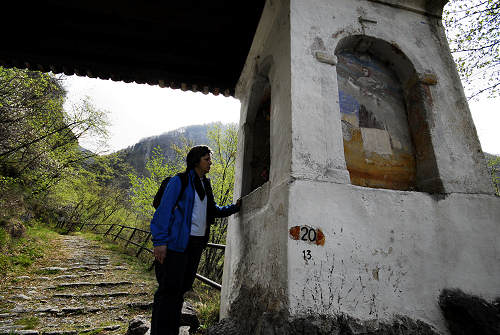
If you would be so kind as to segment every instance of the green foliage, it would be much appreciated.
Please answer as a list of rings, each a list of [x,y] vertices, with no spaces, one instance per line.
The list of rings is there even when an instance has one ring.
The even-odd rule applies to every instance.
[[[94,157],[91,162],[86,163],[85,168],[75,168],[67,171],[71,176],[60,181],[53,189],[49,197],[55,205],[53,211],[58,213],[58,221],[63,222],[67,230],[73,230],[85,224],[116,223],[122,223],[128,220],[132,212],[128,210],[127,205],[128,204],[126,190],[119,185],[115,185],[117,171],[117,167],[123,171],[130,172],[130,168],[123,166],[119,157],[113,155],[108,157]]]
[[[106,112],[94,107],[88,98],[68,111],[63,110],[65,92],[61,84],[61,79],[50,74],[16,69],[7,69],[0,67],[0,132],[2,136],[0,140],[0,168],[1,184],[5,184],[5,180],[11,181],[15,180],[20,184],[26,185],[33,193],[42,197],[46,196],[51,188],[68,175],[67,170],[79,165],[95,153],[81,151],[78,145],[78,139],[84,136],[90,136],[101,143],[107,138],[107,122]]]
[[[488,166],[491,170],[492,181],[495,188],[496,194],[496,195],[500,196],[500,156],[498,156],[491,158],[488,162]]]
[[[129,174],[131,189],[131,193],[130,198],[134,211],[147,220],[151,219],[154,213],[154,209],[152,203],[154,197],[162,181],[168,176],[172,176],[184,169],[177,161],[166,161],[160,146],[153,149],[151,158],[146,163],[146,170],[150,176],[139,176],[133,173]]]
[[[19,179],[11,177],[1,176],[0,174],[0,192],[3,192],[13,185],[19,181]]]
[[[500,82],[500,2],[496,0],[452,0],[444,10],[444,22],[457,67],[462,79],[466,85],[466,89],[470,98],[476,97],[484,93],[492,97],[498,95]]]
[[[237,149],[238,134],[236,125],[232,124],[225,126],[216,124],[208,129],[208,133],[209,143],[213,151],[212,160],[212,166],[210,172],[210,176],[216,202],[220,205],[226,205],[232,203],[233,199],[235,164]],[[221,282],[223,270],[223,253],[219,250],[211,248],[207,248],[202,257],[200,268],[202,274],[218,282]],[[226,239],[228,222],[227,218],[216,219],[216,224],[212,226],[210,238],[210,242],[218,244],[226,244]]]
[[[238,135],[236,125],[232,124],[223,128],[221,124],[216,124],[208,130],[208,137],[213,150],[212,159],[212,166],[210,171],[210,175],[216,201],[220,205],[225,205],[232,202],[234,185],[234,177]]]

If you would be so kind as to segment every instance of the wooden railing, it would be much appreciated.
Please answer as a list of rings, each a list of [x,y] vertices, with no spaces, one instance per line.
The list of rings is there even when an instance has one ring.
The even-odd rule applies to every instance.
[[[69,232],[77,230],[81,231],[87,227],[90,232],[108,237],[114,241],[119,240],[125,242],[125,248],[127,248],[131,245],[137,248],[135,256],[139,257],[143,251],[153,254],[153,250],[147,247],[151,239],[151,232],[140,228],[127,226],[120,224],[107,223],[93,224],[89,224],[85,223],[81,224],[76,224],[61,222],[56,225],[56,227],[64,230],[65,229]],[[217,290],[221,290],[221,284],[216,282],[197,273],[196,278],[202,282]],[[208,242],[207,247],[223,250],[225,249],[225,245],[209,243]],[[104,230],[100,227],[109,227]]]

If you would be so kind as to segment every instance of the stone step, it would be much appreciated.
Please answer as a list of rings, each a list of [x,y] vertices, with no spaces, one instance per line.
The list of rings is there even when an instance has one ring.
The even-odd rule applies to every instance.
[[[125,285],[131,285],[135,283],[128,281],[119,281],[117,282],[98,282],[94,283],[90,282],[70,282],[58,284],[57,286],[53,287],[49,287],[49,289],[61,289],[65,288],[82,287],[88,287],[92,286],[101,287],[109,287]]]
[[[18,328],[21,326],[14,327],[10,327],[0,328],[0,335],[14,335],[12,334],[21,335],[76,335],[82,333],[97,333],[100,331],[114,331],[120,329],[122,325],[112,325],[108,326],[88,328],[84,328],[77,331],[78,330],[22,330]]]
[[[39,335],[39,332],[35,330],[21,330],[20,331],[19,326],[16,327],[0,328],[0,335],[14,335],[12,334],[21,335]]]
[[[76,265],[78,266],[69,267],[67,271],[79,270],[92,271],[102,270],[106,268],[106,265],[100,266],[94,266],[80,265]]]
[[[127,306],[130,308],[144,310],[148,310],[152,309],[153,305],[153,304],[152,300],[151,302],[131,302],[127,303]]]
[[[117,330],[121,328],[121,325],[110,325],[112,326],[108,326],[89,328],[85,328],[77,331],[75,330],[47,330],[39,332],[39,335],[76,335],[80,333],[97,333],[100,331],[113,331]]]
[[[42,268],[38,271],[52,273],[56,273],[68,271],[68,268],[62,267],[46,267]]]
[[[105,273],[103,272],[99,272],[95,273],[86,273],[78,275],[61,275],[53,277],[52,279],[56,280],[65,279],[82,278],[95,277],[100,277],[105,276]]]
[[[123,265],[117,265],[111,266],[108,264],[100,263],[102,264],[71,264],[66,267],[45,267],[40,269],[39,272],[43,273],[44,275],[49,274],[54,274],[71,271],[78,270],[94,271],[101,270],[113,271],[114,270],[128,270],[128,267]],[[22,276],[18,279],[30,279],[30,276]]]
[[[99,293],[93,293],[87,292],[89,293],[75,294],[57,293],[52,296],[54,298],[101,298],[112,297],[133,296],[141,296],[149,294],[146,292],[131,293],[127,292],[121,292]]]
[[[7,313],[0,314],[0,319],[7,320],[22,316],[28,313],[37,314],[50,314],[58,316],[86,314],[99,312],[103,312],[123,309],[125,304],[121,304],[119,305],[115,305],[94,307],[81,305],[81,306],[62,307],[62,308],[55,306],[46,306],[35,308],[30,308],[18,307]],[[125,303],[128,308],[144,310],[149,310],[153,308],[153,302],[147,301],[149,302],[131,302]]]
[[[125,307],[122,305],[110,305],[112,306],[90,307],[80,306],[66,307],[60,308],[53,306],[48,306],[37,308],[26,308],[18,309],[9,313],[0,314],[0,318],[7,319],[23,316],[28,313],[39,314],[52,314],[57,316],[85,314],[98,312],[102,312],[114,310],[119,310]]]

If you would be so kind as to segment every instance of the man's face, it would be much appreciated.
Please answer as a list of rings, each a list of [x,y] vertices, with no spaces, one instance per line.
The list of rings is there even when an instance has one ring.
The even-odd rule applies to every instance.
[[[210,170],[210,166],[212,165],[211,158],[211,154],[207,154],[204,156],[202,156],[198,165],[198,166],[202,173],[207,174]]]

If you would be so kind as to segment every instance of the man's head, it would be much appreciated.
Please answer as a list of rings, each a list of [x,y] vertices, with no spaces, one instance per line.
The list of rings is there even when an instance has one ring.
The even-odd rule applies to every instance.
[[[202,145],[198,145],[200,146],[195,146],[191,148],[186,158],[187,170],[198,168],[203,175],[209,172],[211,163],[211,156],[212,150],[208,146]]]

